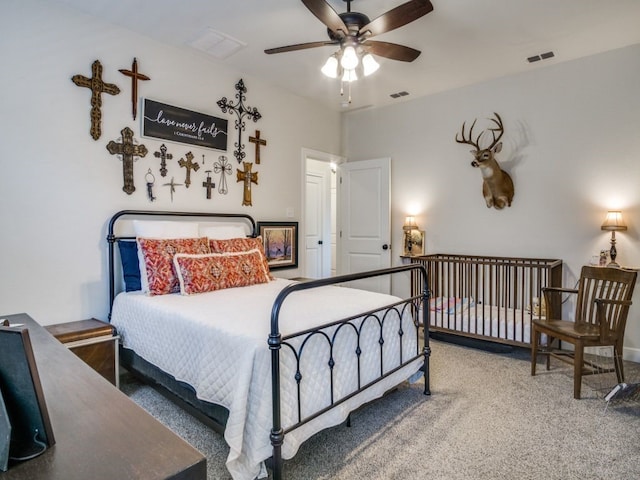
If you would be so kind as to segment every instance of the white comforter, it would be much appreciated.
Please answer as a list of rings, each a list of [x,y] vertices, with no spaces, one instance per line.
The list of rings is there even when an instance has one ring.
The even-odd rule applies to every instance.
[[[266,284],[224,290],[191,296],[182,296],[178,294],[151,297],[138,293],[121,293],[116,297],[111,320],[121,336],[123,345],[166,372],[194,387],[198,398],[225,406],[230,412],[225,432],[225,438],[230,448],[226,466],[235,480],[251,480],[259,474],[261,462],[272,455],[269,435],[272,424],[271,401],[271,358],[267,343],[270,327],[271,308],[277,295],[290,281],[278,279]],[[284,335],[393,303],[398,298],[344,287],[323,287],[294,293],[286,300],[280,314],[280,332]],[[286,435],[282,450],[283,458],[291,458],[304,440],[322,429],[341,423],[354,408],[375,398],[415,373],[422,363],[418,359],[361,394]],[[314,368],[326,372],[328,348],[319,335],[305,347],[319,365],[314,367],[307,359],[303,373],[303,414],[313,412],[327,405],[329,400],[328,377],[313,374]],[[286,347],[281,350],[282,406],[282,424],[284,428],[297,421],[293,359]],[[355,363],[345,365],[340,363],[341,351],[355,351],[355,334],[346,334],[336,349],[335,388],[337,398],[355,389],[356,374]],[[365,332],[371,343],[371,348],[363,350],[363,385],[379,375],[380,359],[376,351],[378,336],[373,321],[367,321]],[[385,372],[397,366],[399,355],[390,353],[398,350],[398,322],[386,322],[384,332]],[[411,319],[404,318],[403,356],[405,360],[415,354],[416,336]]]

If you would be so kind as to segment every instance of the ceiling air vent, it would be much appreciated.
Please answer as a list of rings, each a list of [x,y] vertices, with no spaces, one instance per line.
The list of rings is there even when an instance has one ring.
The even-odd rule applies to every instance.
[[[549,51],[541,54],[532,56],[527,58],[528,63],[533,63],[542,60],[548,59],[554,57],[554,55],[553,51]]]
[[[396,99],[404,96],[408,96],[409,94],[409,93],[405,91],[401,91],[396,93],[390,94],[390,97]]]
[[[247,44],[225,34],[208,27],[199,32],[197,36],[187,44],[192,47],[208,54],[219,60],[225,59],[246,46]]]

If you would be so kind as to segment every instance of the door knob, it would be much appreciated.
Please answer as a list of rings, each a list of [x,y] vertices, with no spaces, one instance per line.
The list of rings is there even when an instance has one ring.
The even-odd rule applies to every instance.
[[[318,245],[323,245],[323,241],[321,240],[319,240],[318,243]]]
[[[384,250],[386,250],[390,247],[386,244],[383,244],[382,249]]]

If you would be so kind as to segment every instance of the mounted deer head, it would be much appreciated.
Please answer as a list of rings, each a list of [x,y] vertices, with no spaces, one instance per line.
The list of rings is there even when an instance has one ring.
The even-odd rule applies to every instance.
[[[500,152],[502,147],[500,140],[504,132],[502,120],[498,114],[494,112],[495,118],[488,119],[495,124],[495,127],[487,129],[492,133],[492,141],[490,145],[484,148],[479,145],[480,140],[486,131],[484,129],[473,141],[473,130],[477,120],[476,118],[469,129],[468,139],[465,134],[465,123],[463,123],[461,133],[456,135],[456,142],[473,146],[475,149],[470,151],[474,156],[474,160],[470,163],[474,167],[480,168],[483,180],[483,195],[488,208],[502,209],[506,206],[510,206],[514,195],[514,187],[513,182],[509,174],[502,170],[495,158],[495,154]],[[458,138],[460,134],[462,138]]]

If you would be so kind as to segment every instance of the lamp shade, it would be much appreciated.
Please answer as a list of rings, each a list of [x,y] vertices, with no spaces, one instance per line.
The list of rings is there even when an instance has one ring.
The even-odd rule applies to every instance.
[[[321,69],[322,73],[326,76],[332,78],[337,78],[338,74],[338,61],[335,55],[331,55],[327,60],[323,67]]]
[[[378,63],[371,54],[367,53],[362,59],[363,71],[365,76],[370,75],[379,69],[380,65]]]
[[[356,68],[359,62],[357,54],[355,48],[352,46],[348,46],[344,48],[344,49],[340,63],[342,67],[346,70],[352,70]]]
[[[405,218],[405,222],[402,229],[406,230],[413,230],[418,228],[414,216],[408,216]]]
[[[628,229],[622,218],[621,211],[609,211],[601,227],[602,230],[609,231],[624,231]]]

